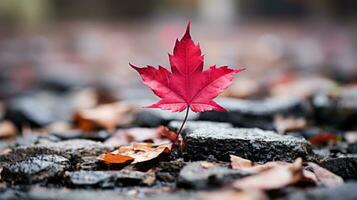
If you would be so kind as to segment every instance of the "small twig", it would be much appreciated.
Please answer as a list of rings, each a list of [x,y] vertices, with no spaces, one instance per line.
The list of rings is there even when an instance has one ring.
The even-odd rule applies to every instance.
[[[175,143],[176,143],[179,137],[186,122],[188,117],[190,107],[188,106],[186,110],[186,113],[183,121],[180,128],[179,127],[179,131],[178,131],[175,139]]]

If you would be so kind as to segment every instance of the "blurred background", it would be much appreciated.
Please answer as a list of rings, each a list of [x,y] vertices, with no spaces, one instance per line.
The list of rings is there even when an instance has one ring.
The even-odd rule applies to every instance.
[[[81,91],[86,101],[78,100],[80,106],[97,104],[87,101],[91,95],[97,96],[96,101],[104,103],[125,99],[135,99],[153,97],[150,90],[143,85],[140,78],[129,66],[129,62],[139,66],[149,65],[169,67],[167,53],[172,52],[175,40],[182,37],[188,20],[192,22],[191,28],[193,39],[200,44],[205,57],[205,66],[215,65],[227,65],[231,67],[245,66],[248,70],[238,75],[233,86],[223,95],[231,97],[257,99],[283,95],[305,97],[317,92],[333,92],[343,88],[357,88],[357,2],[353,0],[184,0],[135,0],[127,1],[105,0],[0,0],[0,105],[13,104],[24,106],[35,111],[32,118],[50,119],[51,117],[41,114],[40,110],[50,111],[56,115],[67,111],[61,106],[65,101],[61,92]],[[18,104],[13,100],[31,94],[31,99],[20,98],[22,103]],[[50,95],[44,91],[55,92],[56,96]]]
[[[120,98],[131,98],[144,97],[151,94],[140,82],[140,78],[128,66],[129,62],[139,65],[161,65],[169,67],[167,53],[172,51],[175,39],[182,36],[188,19],[192,20],[192,31],[193,39],[200,44],[205,55],[205,67],[215,64],[235,67],[244,66],[249,69],[238,77],[242,83],[240,90],[253,90],[259,82],[274,84],[278,81],[288,81],[299,76],[321,76],[343,83],[355,83],[357,76],[357,36],[356,32],[357,2],[352,0],[315,0],[311,1],[291,0],[182,0],[165,1],[161,0],[132,1],[100,0],[0,0],[0,98],[5,98],[39,87],[57,87],[64,89],[87,86],[103,87],[114,91]],[[254,76],[254,83],[250,77]]]

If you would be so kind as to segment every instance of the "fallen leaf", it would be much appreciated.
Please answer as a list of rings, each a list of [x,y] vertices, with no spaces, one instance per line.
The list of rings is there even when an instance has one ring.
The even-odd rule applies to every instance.
[[[131,143],[132,142],[155,142],[155,143],[160,141],[159,139],[160,137],[159,132],[154,128],[131,128],[127,129],[122,129],[115,132],[112,137],[111,137],[104,142],[105,144],[109,146],[116,147],[123,145],[127,145]]]
[[[308,162],[306,167],[302,171],[302,178],[300,181],[302,182],[321,183],[327,186],[336,186],[343,183],[343,179],[340,177],[314,163]],[[231,159],[231,165],[233,169],[240,170],[253,174],[256,174],[275,168],[291,166],[293,164],[287,162],[279,161],[275,161],[269,162],[262,164],[257,164],[247,159],[232,155],[230,155]]]
[[[311,144],[316,145],[323,145],[330,144],[328,143],[336,144],[338,139],[337,135],[332,133],[327,132],[324,132],[320,133],[311,137],[308,139]]]
[[[237,180],[233,182],[233,187],[237,189],[246,190],[267,190],[278,189],[298,182],[302,179],[303,175],[302,168],[302,159],[298,158],[290,165],[276,166],[270,169],[264,171],[260,173]]]
[[[323,168],[316,164],[311,162],[308,162],[307,165],[311,168],[317,179],[317,182],[319,182],[329,187],[334,187],[343,184],[343,179],[339,176],[335,174],[324,168]]]
[[[247,168],[251,168],[253,166],[253,162],[249,160],[236,156],[232,155],[230,155],[230,157],[231,165],[232,169],[236,169],[243,170]]]
[[[134,159],[134,158],[129,156],[116,154],[110,153],[111,152],[107,152],[103,154],[102,154],[100,158],[104,163],[109,164],[126,164],[131,163]]]
[[[119,103],[105,104],[101,105],[97,107],[90,109],[86,109],[78,111],[74,114],[74,120],[78,127],[84,131],[92,131],[100,129],[114,130],[118,126],[123,126],[127,125],[131,123],[133,119],[133,115],[135,111],[134,107],[125,103],[117,102]]]
[[[0,139],[15,137],[17,133],[17,129],[13,123],[9,121],[4,121],[0,122]]]
[[[233,75],[245,69],[242,68],[238,69],[231,69],[226,66],[220,67],[212,66],[203,72],[203,61],[204,59],[199,46],[195,44],[190,35],[190,23],[188,23],[186,31],[181,40],[177,40],[173,51],[173,55],[169,55],[169,57],[171,68],[171,72],[165,68],[160,66],[156,68],[149,66],[141,68],[130,64],[141,76],[144,83],[153,90],[156,95],[162,99],[160,101],[149,106],[149,108],[160,108],[166,110],[170,110],[174,112],[180,112],[189,107],[194,112],[201,112],[210,110],[227,111],[215,102],[212,100],[216,97],[232,84]]]
[[[164,126],[159,126],[157,129],[157,130],[161,136],[170,140],[171,141],[176,141],[177,137],[178,137],[176,132],[170,130],[168,127]]]
[[[241,170],[245,172],[252,173],[257,173],[265,171],[274,167],[290,165],[292,163],[289,163],[281,161],[275,161],[269,162],[262,164],[257,164],[250,160],[239,157],[234,155],[230,155],[231,160],[231,164],[232,168],[237,170]]]
[[[305,119],[303,118],[289,117],[285,117],[278,115],[274,118],[274,124],[278,132],[283,134],[284,133],[293,131],[297,131],[305,129],[307,127],[307,123]]]
[[[198,199],[203,200],[215,200],[219,199],[226,200],[267,200],[269,199],[265,193],[261,191],[257,190],[249,191],[231,191],[227,190],[227,191],[205,192],[202,192],[198,193]]]
[[[132,164],[134,164],[146,162],[155,159],[164,154],[168,154],[170,153],[172,148],[172,144],[170,143],[163,144],[143,143],[134,143],[134,144],[127,146],[122,146],[120,147],[116,150],[108,154],[110,155],[109,156],[115,155],[119,156],[119,158],[123,157],[128,159],[132,158],[133,159],[131,163]],[[104,161],[103,156],[103,155],[107,155],[108,153],[105,153],[99,158]],[[110,164],[107,159],[107,164]]]

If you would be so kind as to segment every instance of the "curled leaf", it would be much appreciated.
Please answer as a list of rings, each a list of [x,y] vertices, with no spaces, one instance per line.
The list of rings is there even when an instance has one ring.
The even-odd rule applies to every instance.
[[[232,169],[244,170],[245,169],[251,168],[253,166],[253,162],[250,160],[239,157],[238,156],[230,155],[230,157],[231,165]]]
[[[159,126],[157,129],[157,130],[161,136],[170,140],[171,141],[175,141],[177,138],[178,137],[176,132],[170,130],[168,127],[164,126]]]
[[[104,153],[101,157],[103,161],[108,164],[110,164],[115,162],[115,161],[120,163],[118,164],[122,164],[123,163],[119,161],[130,160],[132,160],[131,164],[143,163],[144,162],[150,161],[159,157],[162,155],[171,153],[172,145],[171,143],[163,144],[158,144],[158,145],[151,143],[134,143],[134,144],[127,146],[122,146],[120,147],[116,150],[112,152],[108,153]],[[107,159],[103,159],[104,157],[109,158]],[[110,161],[114,161],[112,162],[110,163]]]
[[[119,103],[104,104],[94,108],[81,110],[76,112],[73,117],[78,127],[84,131],[93,131],[99,129],[103,129],[112,130],[119,126],[124,126],[130,123],[133,119],[133,115],[135,108],[125,103],[117,102]]]
[[[279,166],[274,167],[270,169],[257,174],[240,179],[236,180],[233,184],[234,188],[245,190],[267,190],[278,189],[298,182],[302,179],[303,175],[302,170],[302,159],[298,157],[291,165]]]
[[[329,187],[334,187],[343,184],[343,179],[339,176],[335,174],[324,168],[323,168],[316,164],[311,162],[307,162],[308,168],[311,168],[316,177],[317,181],[318,182],[323,184]]]

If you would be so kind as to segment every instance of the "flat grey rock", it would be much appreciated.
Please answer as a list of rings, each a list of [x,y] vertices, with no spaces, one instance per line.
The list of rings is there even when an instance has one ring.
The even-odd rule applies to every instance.
[[[229,155],[235,155],[258,162],[264,162],[276,160],[280,160],[291,161],[299,157],[305,158],[311,151],[311,148],[309,142],[302,138],[298,138],[287,135],[281,135],[271,131],[266,131],[254,128],[253,129],[247,128],[218,128],[209,127],[205,128],[186,129],[184,134],[183,134],[186,147],[185,154],[185,158],[191,160],[206,160],[210,155],[215,157],[218,160],[229,161]]]
[[[340,129],[347,130],[352,130],[356,128],[357,120],[356,115],[357,117],[357,89],[352,87],[346,87],[342,89],[337,95],[333,95],[326,93],[318,93],[313,96],[312,101],[312,105],[315,111],[314,114],[315,120],[318,125],[333,127]]]
[[[30,184],[39,182],[44,181],[50,181],[51,179],[60,178],[64,171],[70,167],[70,163],[68,159],[61,156],[55,155],[39,155],[32,157],[28,157],[23,160],[19,161],[15,160],[4,165],[1,174],[2,180],[12,183]]]
[[[291,200],[335,200],[340,199],[349,200],[353,200],[357,199],[357,192],[356,187],[357,189],[357,183],[355,182],[350,182],[334,188],[327,188],[313,189],[306,192],[299,192],[288,195],[286,198],[282,198],[282,199]]]
[[[184,126],[183,128],[183,132],[184,134],[185,130],[190,129],[190,130],[202,128],[211,128],[209,127],[216,128],[232,128],[233,126],[233,125],[229,123],[219,122],[201,121],[187,121]],[[182,121],[173,121],[169,123],[168,127],[172,130],[177,131],[180,127],[182,123]]]
[[[190,163],[183,167],[179,174],[178,181],[178,186],[188,188],[199,189],[203,189],[215,186],[220,185],[226,181],[238,178],[244,176],[244,175],[237,171],[229,168],[220,166],[216,164],[203,161],[201,162],[196,162]]]
[[[35,154],[57,154],[68,158],[72,158],[74,157],[79,158],[85,156],[98,156],[103,152],[109,150],[103,143],[89,140],[81,139],[72,139],[74,140],[69,140],[57,142],[49,142],[44,144],[40,144],[23,147],[19,147],[14,149],[14,153]]]
[[[346,155],[348,156],[344,156],[335,158],[328,158],[322,161],[322,166],[334,173],[340,176],[344,179],[352,179],[356,180],[357,178],[357,155]]]
[[[24,200],[22,199],[31,200],[84,200],[82,199],[89,200],[97,200],[101,199],[110,200],[125,200],[136,199],[131,197],[120,191],[115,191],[103,190],[101,191],[95,190],[77,189],[71,190],[67,188],[59,189],[52,188],[34,187],[27,191],[22,191],[11,189],[7,189],[4,191],[0,191],[0,199],[5,200]]]
[[[15,163],[15,166],[25,164],[35,171],[37,165],[41,165],[42,170],[51,170],[50,165],[48,169],[45,164],[51,165],[52,161],[47,160],[52,160],[56,161],[59,158],[64,158],[70,161],[69,165],[73,169],[96,169],[97,167],[96,162],[92,162],[90,159],[92,158],[96,161],[95,157],[99,156],[102,152],[111,150],[106,147],[106,146],[99,142],[95,142],[90,140],[77,139],[75,140],[70,140],[58,142],[50,142],[14,148],[12,151],[6,154],[0,155],[0,167],[8,166],[9,163]],[[10,173],[15,169],[9,167]],[[30,177],[29,180],[36,179]],[[42,164],[42,159],[43,161],[43,167]]]
[[[70,172],[66,172],[65,176],[67,181],[67,184],[72,187],[84,187],[107,188],[112,188],[116,186],[132,186],[137,185],[148,186],[152,185],[155,181],[155,174],[136,171],[123,170],[117,171],[85,171],[81,170],[81,171]]]

